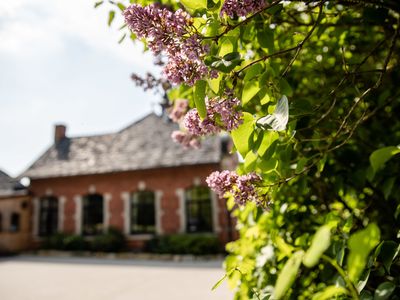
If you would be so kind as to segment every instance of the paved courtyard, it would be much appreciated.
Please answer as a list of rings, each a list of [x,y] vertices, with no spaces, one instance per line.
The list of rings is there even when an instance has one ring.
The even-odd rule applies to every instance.
[[[0,259],[0,300],[7,300],[104,300],[150,300],[154,299],[175,300],[208,300],[217,299],[222,300],[231,299],[232,295],[225,284],[222,285],[213,292],[211,288],[224,274],[221,268],[222,261],[204,262],[168,262],[121,260],[113,260],[90,258],[50,258],[23,256]]]

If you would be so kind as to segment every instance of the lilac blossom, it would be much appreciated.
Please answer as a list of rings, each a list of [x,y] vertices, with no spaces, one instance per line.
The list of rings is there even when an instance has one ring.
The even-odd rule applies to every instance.
[[[188,107],[188,100],[184,99],[177,99],[174,103],[174,105],[169,115],[169,116],[172,121],[177,123],[182,120],[183,116],[186,114]]]
[[[207,47],[202,45],[200,36],[192,32],[192,19],[188,13],[182,10],[172,12],[155,4],[143,7],[137,4],[132,4],[123,13],[126,22],[129,28],[140,38],[146,38],[150,49],[157,55],[163,53],[167,56],[168,62],[163,72],[171,82],[176,84],[185,83],[192,86],[198,80],[205,77],[215,78],[216,74],[216,70],[210,70],[205,64],[203,59],[208,51]]]
[[[233,197],[236,203],[242,205],[249,201],[253,201],[259,205],[262,203],[262,197],[258,194],[257,189],[255,184],[261,181],[261,177],[254,173],[251,173],[243,175],[239,175],[233,171],[228,171],[226,170],[221,172],[217,171],[213,172],[207,177],[206,181],[209,187],[220,197],[226,197],[228,193]]]
[[[188,112],[184,118],[184,125],[187,130],[194,135],[199,136],[204,136],[218,133],[222,130],[231,131],[237,128],[243,121],[243,116],[242,112],[238,110],[240,104],[240,100],[236,98],[222,98],[216,97],[205,101],[206,103],[207,115],[202,121],[199,115],[197,109],[193,109]]]
[[[200,142],[198,137],[191,134],[187,132],[179,131],[173,131],[171,135],[171,138],[177,143],[181,144],[183,147],[188,148],[192,148],[196,149],[200,148]]]
[[[265,1],[263,0],[225,0],[220,13],[221,17],[225,14],[229,16],[230,18],[234,18],[236,16],[241,17],[245,17],[250,14],[254,13],[261,9],[265,7]]]

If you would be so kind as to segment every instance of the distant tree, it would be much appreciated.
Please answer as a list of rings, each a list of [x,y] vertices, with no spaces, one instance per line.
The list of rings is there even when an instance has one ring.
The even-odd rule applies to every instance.
[[[188,147],[198,147],[203,137],[223,131],[230,133],[236,150],[244,160],[236,170],[212,173],[206,181],[216,193],[227,198],[227,204],[237,218],[240,238],[226,246],[230,256],[225,259],[226,277],[235,290],[235,299],[400,299],[400,267],[398,255],[400,231],[400,108],[399,26],[400,2],[393,0],[294,1],[268,0],[219,0],[144,1],[131,1],[132,5],[111,2],[122,10],[132,39],[139,39],[156,55],[163,66],[169,100],[186,99],[192,109],[183,116],[187,106],[180,104],[173,109],[177,121],[183,117],[182,132],[174,132],[174,139]],[[110,12],[109,24],[113,21],[116,12]]]

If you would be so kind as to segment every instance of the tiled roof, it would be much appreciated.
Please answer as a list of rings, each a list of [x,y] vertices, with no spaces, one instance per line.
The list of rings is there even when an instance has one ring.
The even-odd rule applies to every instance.
[[[33,178],[42,178],[104,173],[178,166],[214,163],[219,163],[221,155],[220,137],[213,137],[203,141],[201,149],[186,149],[172,141],[171,136],[172,131],[177,129],[176,125],[154,114],[150,114],[117,133],[85,137],[65,138],[56,145],[52,145],[38,160],[21,175]]]
[[[27,192],[24,186],[23,186],[15,179],[11,177],[4,172],[0,170],[0,197],[4,197],[21,195],[25,195]]]

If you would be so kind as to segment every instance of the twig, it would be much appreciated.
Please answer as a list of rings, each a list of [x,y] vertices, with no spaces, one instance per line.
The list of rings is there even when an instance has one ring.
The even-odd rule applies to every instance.
[[[320,23],[323,10],[323,7],[324,1],[322,1],[319,6],[319,12],[317,18],[317,20],[315,21],[313,26],[306,36],[297,46],[296,52],[295,54],[289,63],[286,68],[281,75],[281,77],[285,77],[290,70],[295,61],[300,53],[305,43],[311,36],[314,31],[319,24]]]
[[[269,9],[281,3],[283,1],[281,0],[277,0],[259,10],[252,15],[248,17],[244,20],[234,25],[227,24],[224,31],[221,33],[217,35],[213,36],[206,36],[201,38],[204,39],[211,39],[215,41],[216,42],[218,42],[219,38],[220,38],[224,35],[240,26],[245,24],[247,23],[259,14],[263,12],[268,9]]]

